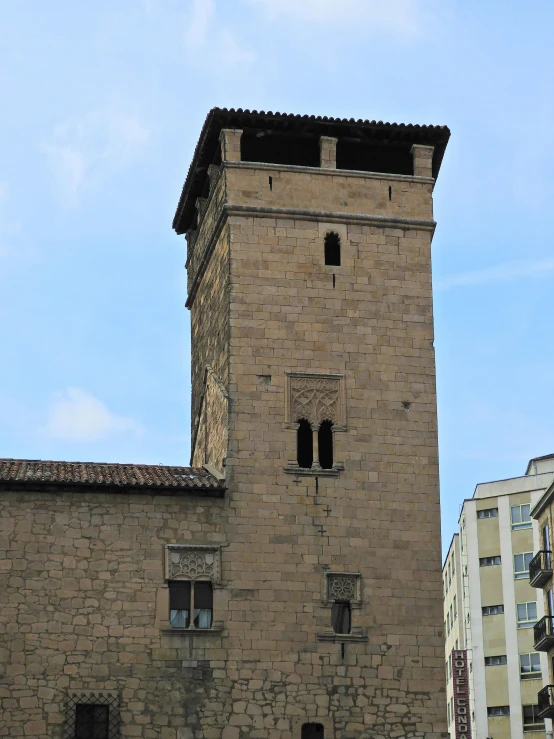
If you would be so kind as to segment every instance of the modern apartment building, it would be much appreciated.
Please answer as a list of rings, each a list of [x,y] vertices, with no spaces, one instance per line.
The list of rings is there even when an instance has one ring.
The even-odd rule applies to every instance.
[[[554,456],[532,459],[523,477],[478,484],[473,497],[464,501],[459,520],[459,532],[454,535],[443,568],[446,673],[447,677],[447,715],[450,736],[454,739],[523,739],[538,739],[551,731],[551,722],[539,714],[537,696],[542,686],[542,677],[548,674],[546,653],[536,650],[533,628],[544,615],[544,604],[529,583],[529,565],[539,546],[539,530],[530,513],[554,480]],[[457,706],[457,697],[467,688],[467,697]],[[461,668],[465,659],[468,667]]]
[[[530,513],[538,524],[539,534],[539,548],[529,565],[529,577],[531,586],[540,589],[537,593],[537,599],[543,602],[544,617],[534,626],[534,648],[546,657],[547,669],[543,676],[543,684],[537,696],[538,713],[541,718],[554,718],[554,597],[552,539],[552,535],[554,520],[554,480]],[[552,463],[554,455],[539,461],[543,464]]]

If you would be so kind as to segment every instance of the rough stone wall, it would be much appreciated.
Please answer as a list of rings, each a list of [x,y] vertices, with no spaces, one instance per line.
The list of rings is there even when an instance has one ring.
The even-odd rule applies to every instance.
[[[73,692],[114,691],[119,695],[123,737],[142,737],[146,739],[186,739],[196,725],[195,713],[198,703],[208,703],[215,665],[222,664],[221,633],[196,637],[211,660],[191,660],[191,637],[164,635],[163,626],[167,618],[168,597],[164,577],[164,545],[170,543],[219,543],[224,541],[225,503],[221,500],[139,495],[22,493],[2,493],[0,500],[0,700],[0,737],[62,738],[66,697]],[[216,590],[216,611],[225,612],[225,601],[221,590]]]
[[[230,394],[233,401],[228,469],[232,517],[229,522],[229,567],[243,574],[236,586],[250,595],[237,603],[230,592],[233,637],[242,645],[240,675],[249,671],[264,673],[263,698],[279,697],[280,712],[273,714],[274,737],[292,737],[293,719],[333,719],[336,737],[438,736],[445,730],[444,701],[440,535],[430,259],[430,230],[387,228],[346,223],[341,268],[323,265],[323,233],[329,226],[316,221],[231,216],[231,359]],[[297,477],[284,473],[288,461],[295,458],[296,431],[285,427],[285,372],[343,373],[346,385],[347,431],[335,434],[335,459],[345,467],[338,477]],[[367,634],[367,642],[345,642],[343,658],[340,643],[319,640],[330,628],[330,606],[322,604],[323,581],[327,570],[360,573],[363,585],[362,606],[353,614],[353,625]],[[235,688],[238,700],[230,724],[241,728],[234,736],[257,736],[246,695]]]
[[[150,739],[299,739],[303,721],[322,722],[326,739],[438,738],[445,731],[440,538],[430,258],[431,224],[381,222],[378,217],[431,219],[431,183],[415,179],[282,170],[282,181],[269,190],[267,167],[229,166],[234,180],[226,195],[229,215],[212,252],[191,307],[193,347],[193,428],[197,427],[207,364],[221,378],[229,396],[229,446],[226,501],[89,495],[4,495],[2,551],[11,567],[1,594],[8,605],[0,611],[0,623],[6,634],[3,730],[9,735],[59,739],[67,690],[117,690],[121,700],[122,736]],[[296,456],[296,434],[285,413],[286,371],[343,375],[346,403],[346,429],[334,432],[335,461],[345,467],[327,474],[295,475],[284,470]],[[215,592],[214,619],[223,622],[223,631],[187,636],[163,633],[163,544],[222,542],[222,582]],[[354,609],[352,635],[333,634],[325,586],[327,572],[359,573],[362,591]],[[341,235],[341,267],[323,265],[323,235],[334,228]],[[267,208],[314,210],[294,218],[272,214]],[[197,244],[210,241],[201,224]],[[328,223],[328,211],[344,213]]]
[[[206,369],[210,367],[226,388],[228,381],[229,290],[229,266],[228,228],[224,227],[218,237],[202,277],[202,286],[191,308],[192,380],[192,435],[193,441],[192,458],[196,459],[196,439],[202,444],[199,432],[201,409],[205,388]],[[214,425],[217,418],[222,416],[218,410],[211,414],[212,422],[209,430],[221,439],[226,433],[226,429],[216,429]]]
[[[208,367],[205,373],[204,393],[202,400],[195,447],[191,465],[197,467],[207,463],[215,467],[218,471],[223,472],[228,449],[228,402],[227,391],[220,378]]]

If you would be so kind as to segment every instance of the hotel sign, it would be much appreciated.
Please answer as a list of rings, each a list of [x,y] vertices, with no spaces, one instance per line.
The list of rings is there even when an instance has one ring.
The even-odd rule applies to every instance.
[[[452,659],[452,666],[454,693],[454,711],[455,733],[456,739],[471,739],[470,701],[469,700],[469,680],[467,656],[467,650],[453,650],[451,655]]]

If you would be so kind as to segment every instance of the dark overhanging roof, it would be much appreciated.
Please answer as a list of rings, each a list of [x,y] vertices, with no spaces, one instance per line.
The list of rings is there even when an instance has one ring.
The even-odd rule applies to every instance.
[[[172,495],[180,495],[185,494],[212,497],[222,497],[225,490],[224,484],[203,468],[184,467],[178,466],[52,461],[17,459],[0,459],[0,490],[28,490],[45,492],[68,491],[82,492],[141,493]]]
[[[374,143],[408,142],[412,144],[434,145],[435,149],[433,159],[433,177],[437,177],[450,133],[447,126],[403,124],[374,121],[291,114],[220,108],[211,108],[205,120],[182,191],[172,226],[179,235],[187,231],[194,217],[196,198],[202,195],[208,166],[212,163],[219,143],[219,134],[222,128],[256,129],[309,136],[330,136],[340,138],[357,139]]]

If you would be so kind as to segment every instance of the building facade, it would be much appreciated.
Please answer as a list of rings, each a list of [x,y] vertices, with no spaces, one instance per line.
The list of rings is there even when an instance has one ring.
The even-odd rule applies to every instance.
[[[437,739],[445,733],[435,375],[430,250],[434,228],[432,196],[449,129],[214,109],[206,118],[177,210],[173,228],[187,237],[188,300],[192,326],[192,468],[163,468],[7,462],[2,482],[2,610],[5,711],[0,726],[9,736],[175,739],[372,739],[396,736]]]
[[[537,588],[537,600],[543,604],[542,617],[534,627],[534,648],[541,653],[546,663],[546,668],[543,675],[543,685],[537,696],[538,712],[540,717],[547,719],[554,719],[554,596],[552,538],[554,522],[554,480],[534,507],[531,514],[538,527],[538,535],[536,545],[536,553],[529,565],[529,580],[532,587]],[[554,454],[537,460],[537,464],[543,467],[554,465]]]
[[[459,532],[454,537],[443,566],[446,674],[447,678],[447,718],[451,739],[459,739],[458,712],[455,706],[457,685],[453,662],[453,649],[467,652],[469,695],[469,723],[472,737],[490,737],[497,739],[539,738],[551,731],[551,724],[538,714],[537,694],[547,673],[547,658],[536,649],[533,628],[544,614],[544,606],[529,583],[529,567],[539,540],[539,532],[529,513],[554,479],[554,459],[532,459],[524,476],[477,485],[473,498],[464,501],[459,521]]]

